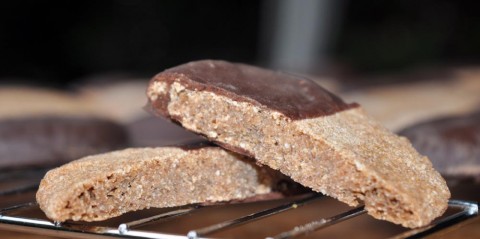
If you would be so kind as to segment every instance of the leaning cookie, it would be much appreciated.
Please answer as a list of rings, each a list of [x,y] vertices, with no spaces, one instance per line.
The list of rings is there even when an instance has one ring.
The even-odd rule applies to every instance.
[[[445,212],[450,193],[443,178],[433,168],[428,158],[418,154],[408,141],[390,132],[366,114],[358,104],[346,104],[342,100],[311,81],[293,76],[242,64],[235,64],[222,61],[205,60],[181,65],[167,70],[157,75],[152,79],[147,92],[153,112],[178,122],[187,129],[205,135],[209,139],[230,150],[253,157],[260,163],[279,170],[297,182],[316,191],[332,196],[352,206],[358,205],[363,202],[368,213],[376,218],[390,221],[408,227],[417,227],[425,225]]]
[[[467,115],[442,118],[420,123],[407,128],[399,133],[410,139],[417,150],[431,159],[434,166],[441,174],[451,179],[468,178],[480,179],[480,112]]]
[[[49,218],[55,221],[77,220],[90,221],[98,221],[118,216],[127,212],[153,207],[172,207],[196,203],[219,202],[244,199],[271,193],[277,188],[277,184],[283,181],[286,177],[277,172],[266,167],[260,167],[252,160],[217,147],[207,146],[201,146],[192,148],[167,147],[159,148],[135,148],[86,157],[49,171],[41,182],[36,198],[41,208]]]

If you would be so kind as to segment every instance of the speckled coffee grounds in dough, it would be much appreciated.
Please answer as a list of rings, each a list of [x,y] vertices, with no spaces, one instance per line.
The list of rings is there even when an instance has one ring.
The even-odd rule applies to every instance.
[[[194,203],[226,201],[251,197],[266,194],[275,190],[278,183],[286,179],[283,175],[266,167],[260,167],[251,160],[217,147],[202,147],[190,150],[173,147],[162,148],[135,148],[87,157],[72,162],[55,169],[49,171],[41,182],[36,198],[41,208],[50,219],[57,221],[75,220],[92,221],[104,220],[113,217],[132,211],[153,207],[171,207]]]
[[[410,139],[417,150],[431,159],[434,166],[441,174],[450,178],[473,178],[480,179],[480,112],[462,116],[448,117],[420,123],[407,128],[399,133]]]
[[[450,193],[443,178],[433,168],[428,158],[419,155],[407,140],[388,131],[365,113],[359,105],[345,103],[320,87],[315,87],[306,80],[246,65],[207,60],[190,63],[166,70],[153,78],[147,91],[150,103],[153,111],[178,122],[188,129],[206,136],[223,147],[256,158],[258,162],[279,170],[301,184],[323,193],[334,197],[352,206],[356,206],[363,202],[368,213],[376,218],[390,221],[408,227],[419,227],[429,223],[445,211]],[[303,105],[286,99],[301,99],[308,107],[304,109]],[[285,92],[285,98],[277,92]]]

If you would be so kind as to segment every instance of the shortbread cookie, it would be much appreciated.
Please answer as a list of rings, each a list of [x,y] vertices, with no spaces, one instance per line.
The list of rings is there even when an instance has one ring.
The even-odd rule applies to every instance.
[[[172,207],[195,203],[217,202],[241,199],[270,193],[275,190],[277,183],[286,178],[281,174],[266,167],[260,167],[252,160],[236,154],[228,152],[218,147],[206,146],[208,147],[190,148],[167,147],[161,148],[132,148],[83,158],[49,171],[41,182],[37,195],[37,201],[41,208],[50,219],[57,221],[73,220],[94,221],[104,220],[113,217],[132,211],[153,207]]]
[[[260,163],[279,170],[297,182],[314,190],[334,197],[352,206],[364,203],[368,213],[376,218],[390,221],[408,227],[417,227],[425,225],[445,212],[450,193],[443,178],[433,168],[428,158],[417,153],[409,141],[390,132],[366,114],[358,104],[346,104],[342,100],[311,81],[290,75],[241,64],[234,64],[222,61],[205,60],[181,65],[167,70],[155,76],[152,80],[147,91],[152,111],[178,122],[187,129],[202,134],[223,147],[254,158]]]

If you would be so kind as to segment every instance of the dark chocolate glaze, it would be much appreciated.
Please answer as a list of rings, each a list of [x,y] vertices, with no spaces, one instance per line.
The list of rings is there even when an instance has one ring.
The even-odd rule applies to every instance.
[[[181,65],[167,70],[157,75],[152,81],[164,81],[171,83],[174,81],[178,81],[187,88],[200,91],[208,91],[225,96],[238,101],[248,102],[266,107],[279,112],[292,119],[300,119],[313,118],[328,115],[351,108],[358,107],[358,104],[345,104],[341,99],[310,80],[285,73],[277,72],[243,64],[212,60],[202,60]],[[153,105],[156,109],[161,108],[165,109],[169,99],[159,98]]]
[[[461,177],[468,176],[472,176],[480,178],[480,111],[469,115],[437,119],[432,121],[420,123],[411,127],[402,130],[400,134],[410,139],[414,147],[421,153],[428,156],[437,170],[445,176],[457,176]],[[467,167],[471,169],[468,173],[457,172],[456,175],[451,175],[450,170],[459,167]],[[472,169],[478,169],[476,175],[472,175]]]
[[[101,153],[126,147],[128,143],[128,136],[126,131],[122,126],[107,120],[92,118],[52,117],[33,117],[29,118],[6,119],[0,121],[0,168],[37,167],[46,167],[57,166],[70,161],[89,155]]]

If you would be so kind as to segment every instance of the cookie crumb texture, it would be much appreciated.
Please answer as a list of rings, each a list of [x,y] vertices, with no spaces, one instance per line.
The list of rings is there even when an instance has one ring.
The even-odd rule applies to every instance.
[[[163,148],[146,148],[130,149],[92,156],[81,159],[49,171],[41,182],[36,198],[41,208],[50,219],[62,222],[67,220],[98,221],[121,215],[127,212],[153,207],[171,207],[195,203],[226,201],[236,199],[241,199],[271,192],[273,181],[272,177],[261,168],[244,158],[216,147],[208,147],[192,150],[188,150],[172,147]]]
[[[148,92],[151,105],[156,112],[179,122],[187,129],[202,134],[226,148],[255,158],[260,162],[289,176],[297,182],[314,190],[333,197],[352,206],[364,203],[369,214],[378,219],[385,220],[411,228],[427,225],[435,218],[443,214],[447,207],[450,193],[443,178],[433,168],[428,158],[419,155],[411,145],[409,141],[390,132],[368,116],[359,106],[342,110],[332,114],[304,119],[292,118],[275,110],[252,100],[230,97],[228,92],[218,88],[211,90],[206,87],[201,88],[191,75],[171,73],[175,68],[158,75],[153,79]]]

